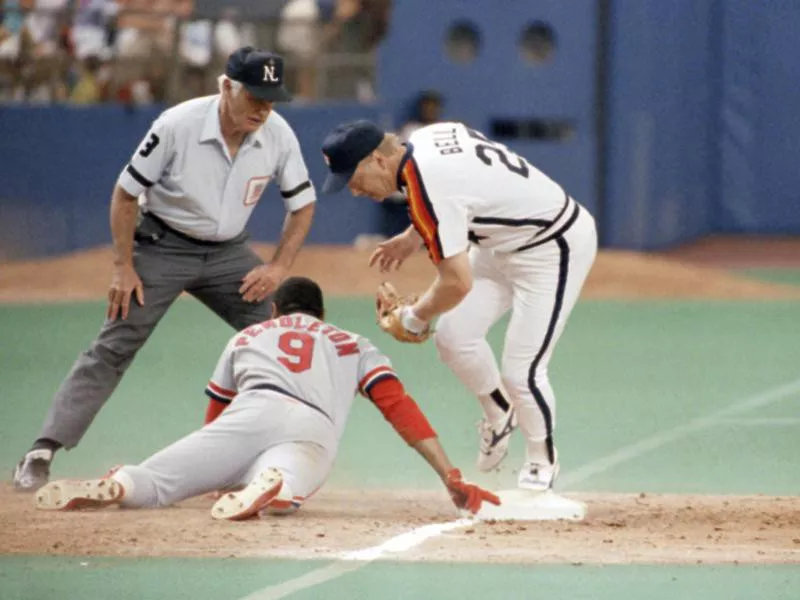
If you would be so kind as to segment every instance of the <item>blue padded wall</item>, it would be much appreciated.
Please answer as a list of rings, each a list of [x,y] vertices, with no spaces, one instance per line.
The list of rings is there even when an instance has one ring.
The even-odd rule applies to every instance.
[[[399,126],[408,104],[421,90],[431,88],[443,93],[446,103],[443,117],[460,121],[489,134],[491,120],[501,118],[521,119],[532,118],[567,119],[575,124],[574,138],[563,141],[527,141],[508,139],[501,140],[565,186],[574,197],[593,211],[595,204],[595,132],[594,121],[596,0],[542,0],[535,2],[527,0],[403,0],[395,3],[390,33],[379,51],[379,95],[392,111]],[[555,32],[556,50],[550,61],[539,64],[528,63],[519,55],[518,42],[525,28],[536,21],[547,23]],[[444,41],[450,26],[460,22],[470,23],[479,33],[481,42],[477,58],[470,64],[454,63],[446,54]]]
[[[609,74],[604,99],[605,156],[596,164],[596,77],[599,0],[397,0],[389,34],[379,53],[378,89],[381,100],[377,105],[340,104],[280,107],[298,133],[313,180],[319,185],[326,171],[319,149],[325,132],[341,121],[370,117],[386,126],[400,126],[408,104],[422,89],[437,88],[446,98],[444,117],[461,120],[489,134],[495,119],[565,119],[575,126],[575,135],[560,141],[500,139],[557,180],[599,217],[605,245],[636,249],[659,249],[712,232],[800,233],[800,84],[800,0],[608,0],[611,12],[604,64]],[[33,257],[109,243],[108,200],[115,179],[159,108],[129,110],[116,106],[75,108],[0,107],[0,258]],[[378,205],[345,193],[321,199],[309,242],[350,244],[358,234],[381,231],[385,215]],[[549,61],[531,65],[522,59],[517,46],[523,29],[540,20],[555,31],[556,51]],[[466,65],[452,62],[444,50],[447,30],[456,22],[472,23],[482,40],[476,61]],[[276,240],[284,217],[281,199],[272,185],[255,212],[249,228],[255,240]],[[605,210],[597,211],[597,175],[603,169]]]
[[[83,108],[56,106],[47,108],[31,107],[7,107],[0,110],[0,205],[0,257],[8,259],[49,255],[110,243],[108,209],[111,192],[117,177],[161,108],[151,107],[130,111],[118,106]],[[341,121],[368,118],[383,123],[387,120],[377,107],[344,104],[332,106],[281,107],[280,112],[290,121],[299,139],[312,179],[319,188],[326,172],[321,150],[322,139],[327,132]],[[383,217],[379,205],[365,198],[356,198],[344,193],[321,197],[309,239],[311,243],[349,244],[361,233],[378,230]],[[275,186],[271,184],[253,215],[248,228],[254,240],[277,240],[285,215],[282,200]]]
[[[628,248],[649,249],[665,247],[711,231],[715,174],[716,95],[721,70],[717,56],[718,41],[715,25],[719,16],[718,0],[615,0],[612,4],[607,125],[608,133],[606,208],[602,225],[609,245]]]
[[[721,186],[715,213],[715,226],[719,231],[758,233],[800,233],[800,169],[797,164],[800,153],[800,23],[800,2],[793,0],[773,0],[763,3],[746,0],[726,0],[723,23],[724,37],[724,72],[721,107],[721,134],[718,149],[721,159]]]

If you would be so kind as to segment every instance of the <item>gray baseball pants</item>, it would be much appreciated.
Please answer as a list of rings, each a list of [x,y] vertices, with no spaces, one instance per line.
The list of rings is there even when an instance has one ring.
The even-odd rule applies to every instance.
[[[224,243],[206,243],[190,239],[162,226],[145,215],[138,228],[134,250],[134,266],[143,283],[145,304],[141,307],[132,296],[127,319],[106,320],[92,345],[80,355],[55,396],[38,437],[57,441],[68,449],[77,445],[101,408],[115,390],[136,355],[174,301],[185,290],[203,303],[236,330],[269,319],[271,315],[271,298],[259,303],[246,303],[238,292],[244,275],[262,262],[246,243],[246,234]]]
[[[275,468],[281,472],[292,506],[297,508],[322,485],[332,468],[338,443],[333,424],[315,410],[275,392],[255,390],[239,394],[216,420],[165,448],[138,465],[125,465],[113,476],[126,488],[122,505],[128,507],[163,507],[203,493],[245,485],[266,469]]]

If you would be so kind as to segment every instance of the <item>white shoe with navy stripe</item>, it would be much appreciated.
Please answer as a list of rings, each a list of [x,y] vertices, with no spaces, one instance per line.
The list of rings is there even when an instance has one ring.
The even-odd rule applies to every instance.
[[[480,447],[477,462],[477,468],[481,471],[486,472],[498,466],[507,455],[511,434],[517,425],[516,411],[512,409],[506,412],[501,420],[493,425],[488,419],[484,418],[480,421],[478,426],[480,439]]]
[[[553,487],[554,482],[558,475],[560,467],[556,453],[555,460],[552,464],[548,462],[526,462],[520,470],[518,477],[518,487],[527,490],[543,492]]]

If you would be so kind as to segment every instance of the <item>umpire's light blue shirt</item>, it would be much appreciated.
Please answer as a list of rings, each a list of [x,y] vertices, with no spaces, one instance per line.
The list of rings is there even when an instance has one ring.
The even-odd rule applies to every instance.
[[[283,117],[273,111],[261,128],[247,137],[232,161],[220,130],[219,111],[220,95],[214,95],[184,102],[162,113],[154,123],[118,180],[118,184],[132,196],[144,195],[141,205],[175,229],[198,240],[223,241],[234,238],[243,231],[252,212],[268,184],[274,179],[279,187],[287,211],[294,211],[316,200],[315,190],[311,184],[296,135]]]

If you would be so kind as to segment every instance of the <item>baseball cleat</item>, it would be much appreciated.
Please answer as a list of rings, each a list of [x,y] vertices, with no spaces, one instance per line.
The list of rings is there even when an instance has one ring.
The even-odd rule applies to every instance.
[[[53,452],[48,449],[37,449],[30,451],[24,456],[13,470],[12,479],[14,490],[22,492],[34,492],[49,482],[50,466],[53,456]]]
[[[283,485],[282,475],[278,470],[271,468],[262,472],[243,489],[236,492],[229,492],[222,495],[212,507],[211,514],[214,519],[238,521],[252,518],[269,505],[279,494]]]
[[[478,426],[480,439],[480,444],[477,467],[480,471],[486,472],[498,466],[507,455],[511,434],[517,425],[516,411],[511,409],[504,414],[502,419],[493,426],[486,418],[481,419]]]
[[[553,487],[553,484],[560,470],[557,455],[553,464],[545,463],[526,462],[520,471],[518,477],[518,487],[527,490],[543,492]]]
[[[35,508],[42,510],[51,510],[66,511],[87,508],[101,508],[118,502],[124,497],[124,487],[114,479],[101,478],[103,479],[79,480],[60,480],[49,483],[40,489],[35,495]]]

